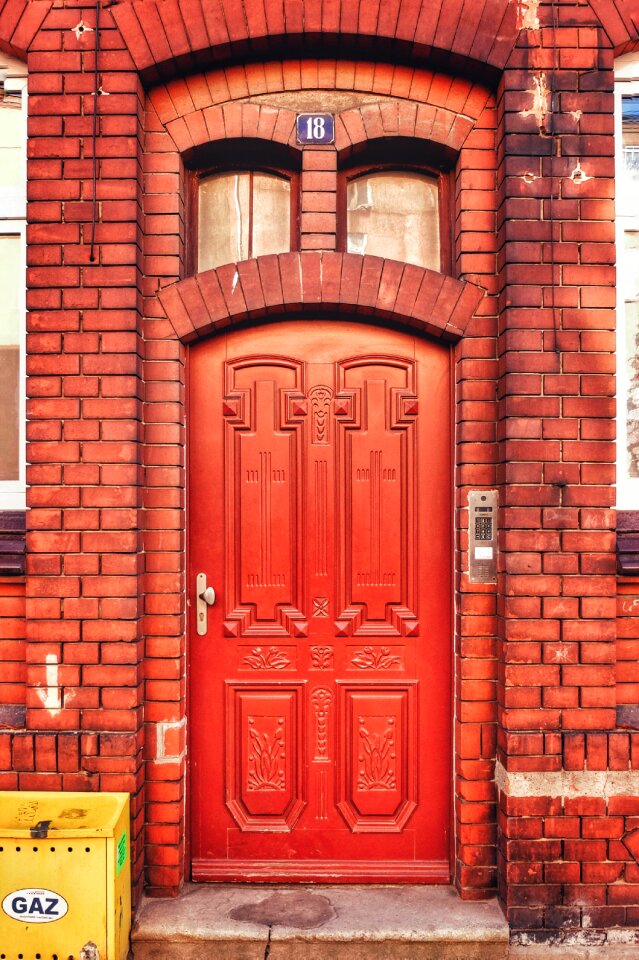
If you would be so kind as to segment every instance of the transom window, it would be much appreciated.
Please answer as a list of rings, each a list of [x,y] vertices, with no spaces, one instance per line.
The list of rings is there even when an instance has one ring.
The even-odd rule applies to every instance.
[[[441,270],[439,196],[439,178],[407,170],[379,170],[359,175],[348,180],[346,188],[346,248],[348,252],[377,256],[403,261],[436,270]]]
[[[202,271],[228,263],[268,254],[282,253],[291,251],[291,180],[282,175],[259,171],[229,171],[212,174],[199,180],[198,203],[198,270]]]

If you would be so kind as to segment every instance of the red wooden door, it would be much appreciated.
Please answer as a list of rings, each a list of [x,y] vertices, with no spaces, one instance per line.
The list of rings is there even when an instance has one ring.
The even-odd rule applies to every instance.
[[[448,348],[408,334],[356,323],[305,320],[252,328],[201,342],[190,349],[190,723],[193,879],[448,881],[449,877],[451,769],[451,500]],[[195,577],[204,572],[218,599],[208,610],[208,633],[198,637],[195,628]]]

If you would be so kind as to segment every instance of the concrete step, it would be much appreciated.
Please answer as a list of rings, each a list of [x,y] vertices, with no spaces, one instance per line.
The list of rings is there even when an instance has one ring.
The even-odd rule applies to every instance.
[[[496,901],[463,902],[452,888],[420,885],[385,886],[190,884],[176,900],[144,899],[138,909],[132,936],[133,960],[505,960],[508,950],[508,926]]]

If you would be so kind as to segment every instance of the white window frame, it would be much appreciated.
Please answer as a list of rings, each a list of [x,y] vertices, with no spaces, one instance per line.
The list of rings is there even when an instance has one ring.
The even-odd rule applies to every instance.
[[[622,510],[639,510],[639,478],[627,477],[627,422],[626,399],[630,391],[629,360],[626,345],[625,311],[618,272],[617,276],[616,341],[617,369],[617,415],[616,422],[617,436],[616,507]],[[639,55],[633,53],[618,58],[615,63],[615,159],[616,203],[620,202],[619,187],[622,182],[622,96],[639,95]],[[615,224],[616,234],[617,264],[619,271],[620,253],[624,248],[624,233],[631,225],[639,231],[639,217],[630,219],[617,214]]]
[[[26,286],[21,284],[19,291],[18,308],[23,321],[20,326],[18,345],[19,345],[19,380],[20,388],[18,409],[19,431],[19,472],[18,479],[0,481],[0,510],[24,510],[26,506],[26,324],[24,320],[26,316]],[[26,225],[24,220],[15,220],[0,218],[0,236],[18,236],[20,240],[20,267],[22,275],[26,276]]]
[[[20,360],[19,365],[19,375],[20,391],[18,412],[19,422],[19,445],[20,455],[18,480],[0,482],[0,510],[24,510],[26,506],[26,196],[27,174],[26,162],[27,148],[27,87],[26,64],[0,53],[0,75],[6,93],[20,96],[23,139],[24,143],[21,184],[14,187],[0,187],[0,236],[19,236],[21,254],[20,258],[22,281],[19,290],[19,309],[22,320],[19,337]]]

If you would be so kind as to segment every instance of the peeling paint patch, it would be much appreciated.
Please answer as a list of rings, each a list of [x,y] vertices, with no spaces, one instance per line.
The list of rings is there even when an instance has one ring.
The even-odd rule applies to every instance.
[[[98,947],[93,941],[88,941],[82,948],[80,952],[80,960],[100,960],[100,955]]]
[[[539,178],[535,174],[531,172],[526,172],[521,178],[526,184],[530,184]]]
[[[52,653],[46,655],[45,682],[45,686],[37,690],[38,695],[45,709],[49,710],[53,714],[57,714],[61,709],[61,693],[59,685],[59,667],[56,655]]]
[[[634,929],[619,929],[619,930],[612,928],[607,931],[606,942],[607,944],[611,944],[615,943],[622,944],[636,945],[637,941]]]
[[[576,166],[571,173],[570,178],[575,184],[580,184],[592,178],[591,176],[587,175],[585,171],[581,168],[580,161],[578,161]]]
[[[607,930],[589,928],[578,930],[567,929],[564,927],[554,931],[543,931],[543,947],[535,936],[522,932],[513,932],[511,936],[511,946],[531,948],[535,952],[530,956],[538,956],[553,957],[556,951],[557,960],[563,960],[583,958],[606,957],[611,956],[607,951],[604,955],[603,950],[609,939]],[[613,954],[620,957],[627,955]],[[597,951],[590,953],[591,949]],[[599,946],[603,951],[598,951]],[[562,952],[557,952],[560,947]]]
[[[533,78],[534,86],[531,90],[527,91],[533,98],[531,109],[521,111],[520,115],[524,117],[534,116],[541,134],[546,134],[546,121],[551,112],[551,92],[547,83],[547,78],[545,73],[540,73]]]
[[[186,718],[179,721],[157,722],[156,727],[156,755],[155,759],[157,763],[179,762],[184,758],[186,751],[185,740],[186,742]]]
[[[514,0],[517,4],[517,28],[520,30],[537,30],[540,26],[538,11],[540,0]]]
[[[578,109],[579,110],[570,111],[570,114],[577,124],[580,120],[582,115],[582,111]]]

